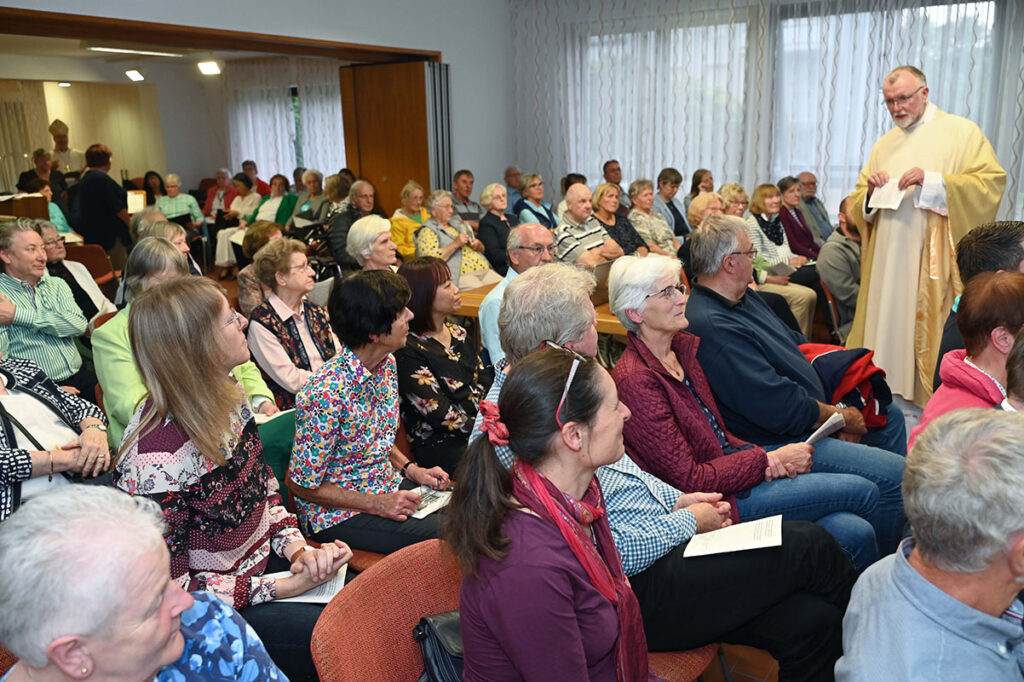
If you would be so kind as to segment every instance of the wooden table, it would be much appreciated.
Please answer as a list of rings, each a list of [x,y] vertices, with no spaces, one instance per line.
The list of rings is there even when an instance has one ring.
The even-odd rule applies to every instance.
[[[479,313],[479,309],[485,297],[497,284],[491,284],[461,292],[462,306],[456,315],[477,318]],[[608,302],[595,307],[597,318],[596,328],[599,333],[626,336],[626,330],[616,316],[612,314]]]

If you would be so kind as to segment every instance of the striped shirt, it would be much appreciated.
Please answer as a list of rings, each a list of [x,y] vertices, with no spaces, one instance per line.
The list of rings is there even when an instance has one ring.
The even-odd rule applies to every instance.
[[[84,333],[87,327],[87,321],[75,302],[72,291],[63,280],[44,274],[34,287],[25,281],[13,278],[6,273],[0,273],[0,293],[7,297],[16,307],[13,321],[7,326],[10,356],[32,360],[53,380],[61,381],[78,372],[82,365],[82,359],[72,339]]]
[[[688,510],[672,510],[682,492],[639,468],[625,453],[617,462],[598,468],[596,474],[604,493],[607,513],[614,541],[627,576],[638,575],[677,546],[686,542],[697,533],[696,517]],[[502,386],[507,376],[508,362],[502,360],[495,364],[495,379],[485,399],[497,404]],[[495,447],[498,458],[506,468],[511,466],[515,456],[507,446]],[[480,436],[479,428],[482,421],[482,413],[478,413],[469,440]]]
[[[564,221],[554,229],[555,255],[559,261],[573,263],[584,253],[595,248],[601,247],[609,236],[607,231],[592,215],[582,224],[575,223],[567,214]]]
[[[199,222],[203,220],[203,215],[196,199],[192,196],[188,194],[179,194],[175,197],[163,196],[156,200],[155,206],[169,219],[188,214],[192,222]]]

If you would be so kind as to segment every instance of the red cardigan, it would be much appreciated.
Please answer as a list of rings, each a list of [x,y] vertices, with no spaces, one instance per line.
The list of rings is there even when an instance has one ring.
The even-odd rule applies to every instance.
[[[797,210],[791,210],[784,207],[780,209],[780,219],[787,236],[791,250],[796,254],[804,256],[810,259],[818,259],[820,248],[814,240],[810,230],[804,221],[803,215]]]
[[[739,521],[734,495],[764,482],[767,459],[765,451],[757,446],[730,454],[725,454],[699,403],[688,388],[670,374],[636,335],[630,333],[625,351],[612,372],[622,402],[631,410],[632,416],[624,425],[623,434],[627,452],[641,468],[685,492],[721,492],[732,508],[733,522]],[[750,445],[728,432],[696,356],[699,339],[692,334],[681,332],[675,336],[672,346],[687,378],[725,433],[730,446],[734,448]]]
[[[203,209],[203,214],[209,216],[212,211],[212,205],[218,191],[219,187],[215,185],[208,190],[206,200]],[[229,184],[226,190],[224,200],[224,210],[228,211],[233,199],[238,195],[237,190]]]

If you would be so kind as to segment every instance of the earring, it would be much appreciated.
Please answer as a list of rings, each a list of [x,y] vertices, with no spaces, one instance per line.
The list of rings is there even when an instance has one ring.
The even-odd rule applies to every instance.
[[[82,668],[81,673],[83,675],[87,675],[89,671],[89,669],[87,666]]]

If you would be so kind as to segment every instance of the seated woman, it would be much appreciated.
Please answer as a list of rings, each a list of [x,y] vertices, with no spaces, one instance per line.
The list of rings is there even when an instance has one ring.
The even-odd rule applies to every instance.
[[[167,221],[156,221],[141,227],[138,232],[138,238],[157,237],[166,239],[172,243],[186,258],[189,274],[196,275],[201,275],[198,265],[192,257],[190,248],[188,244],[186,231],[180,224]]]
[[[383,217],[371,214],[355,221],[350,229],[346,244],[346,249],[348,253],[360,266],[364,270],[397,270],[397,248],[392,240],[391,223]]]
[[[518,217],[520,223],[535,223],[540,224],[552,230],[558,225],[558,219],[552,210],[551,204],[543,200],[544,192],[543,180],[540,174],[529,173],[522,175],[519,189],[522,197],[512,208]]]
[[[60,170],[53,168],[51,161],[51,153],[40,147],[32,152],[33,168],[23,172],[19,175],[16,187],[19,191],[29,192],[28,185],[33,179],[41,179],[48,182],[52,190],[53,200],[57,202],[62,211],[66,213],[67,206],[64,200],[64,196],[68,189],[67,181],[64,175]]]
[[[89,477],[98,476],[107,470],[111,462],[106,433],[106,419],[98,406],[58,387],[33,361],[22,359],[8,358],[7,335],[0,336],[0,445],[0,521],[4,520],[25,501],[71,483],[63,472],[71,472]],[[0,599],[6,609],[10,608],[10,602]],[[26,423],[32,427],[30,432],[23,427]],[[0,564],[9,568],[11,564]]]
[[[26,185],[26,191],[29,193],[38,193],[43,195],[47,200],[47,205],[49,218],[49,222],[55,226],[58,232],[65,235],[74,236],[76,241],[81,241],[81,237],[74,233],[59,205],[54,202],[53,192],[48,181],[37,177],[29,181]]]
[[[732,215],[743,218],[749,205],[749,197],[741,185],[735,182],[730,182],[723,185],[719,188],[718,193],[722,198],[723,204],[723,214]]]
[[[159,506],[149,501],[136,499],[106,486],[76,486],[32,502],[0,527],[0,561],[6,576],[0,587],[0,602],[5,606],[0,622],[0,643],[20,660],[2,679],[9,682],[64,679],[181,681],[201,679],[212,682],[247,679],[286,680],[269,656],[260,639],[235,610],[206,593],[188,594],[171,577]]]
[[[130,298],[129,305],[92,333],[93,357],[96,373],[103,390],[103,408],[110,421],[109,440],[114,447],[120,444],[126,426],[146,393],[146,387],[135,363],[128,328],[133,300],[145,290],[159,283],[189,275],[182,253],[165,239],[148,236],[136,243],[126,264],[125,279]],[[233,376],[242,384],[254,410],[269,415],[278,411],[270,391],[254,363],[247,359],[232,370]]]
[[[817,228],[812,229],[808,227],[802,214],[798,209],[803,202],[799,180],[791,175],[780,179],[777,185],[781,193],[782,206],[779,215],[791,248],[795,254],[805,256],[809,259],[817,259],[820,249],[820,233],[817,242],[814,238]]]
[[[648,253],[648,248],[628,218],[617,213],[620,204],[619,199],[619,186],[612,183],[603,183],[594,190],[591,202],[595,218],[603,226],[610,236],[622,249],[626,255],[636,254],[643,256]]]
[[[258,252],[253,264],[260,281],[272,291],[267,300],[251,311],[247,336],[252,356],[273,394],[279,410],[292,409],[295,404],[295,393],[304,386],[312,374],[337,353],[338,341],[331,329],[326,309],[304,299],[314,288],[314,273],[307,260],[305,243],[294,239],[280,239],[271,242]]]
[[[248,319],[253,309],[262,303],[269,297],[271,290],[259,280],[256,274],[254,264],[251,262],[240,270],[237,276],[238,296],[238,309]],[[282,238],[283,226],[279,223],[259,220],[248,225],[242,244],[243,253],[247,259],[252,260],[262,247],[274,240]],[[274,185],[271,179],[272,194]]]
[[[610,307],[628,331],[627,348],[612,372],[622,400],[635,415],[624,431],[626,451],[640,467],[682,491],[720,491],[733,508],[733,521],[757,519],[781,513],[788,520],[814,521],[826,528],[851,555],[860,571],[879,558],[874,521],[879,495],[877,484],[853,474],[830,473],[821,462],[812,474],[812,447],[803,443],[787,445],[770,452],[734,437],[726,428],[696,357],[698,338],[684,331],[689,323],[685,317],[686,289],[679,282],[680,263],[674,259],[623,257],[613,265],[609,281]]]
[[[323,173],[313,169],[306,169],[302,175],[302,181],[305,188],[298,196],[291,216],[287,219],[286,229],[290,229],[293,225],[295,216],[300,216],[315,222],[319,221],[322,209],[329,201],[323,191]]]
[[[681,245],[661,213],[653,210],[654,198],[653,182],[646,179],[638,179],[629,185],[629,195],[632,207],[627,217],[647,246],[650,252],[668,256],[674,256]]]
[[[243,330],[244,323],[212,280],[200,277],[179,277],[145,290],[134,303],[129,320],[129,334],[147,393],[129,424],[119,450],[114,479],[118,489],[155,500],[163,510],[172,580],[185,589],[209,591],[238,610],[264,641],[273,659],[289,675],[314,675],[309,639],[323,605],[274,601],[299,595],[331,578],[352,555],[345,543],[326,543],[314,550],[297,528],[297,519],[283,508],[277,482],[262,455],[262,445],[243,389],[229,373],[250,356]],[[287,577],[269,575],[283,570]]]
[[[262,198],[257,208],[251,215],[247,217],[247,221],[250,225],[258,221],[264,221],[284,225],[293,215],[298,199],[297,195],[288,193],[289,183],[287,177],[281,174],[275,174],[270,179],[270,194]]]
[[[510,216],[506,214],[507,204],[507,193],[503,184],[493,183],[486,186],[480,194],[480,203],[488,211],[480,220],[477,232],[478,237],[484,245],[484,254],[491,266],[500,275],[504,277],[507,273],[508,265],[506,248],[510,229],[520,224],[517,216]]]
[[[917,437],[931,421],[950,411],[969,407],[990,408],[1000,405],[1007,396],[1007,359],[1017,334],[1024,325],[1024,273],[1000,271],[981,273],[968,280],[957,307],[956,321],[966,348],[947,352],[940,360],[940,376],[943,382],[926,404],[919,423],[911,431],[908,446],[912,446]]]
[[[167,195],[167,193],[164,180],[160,174],[153,170],[146,172],[143,178],[143,189],[146,194],[146,205],[154,205],[158,199]]]
[[[451,272],[452,280],[460,291],[500,282],[502,277],[496,273],[482,254],[484,246],[469,227],[459,221],[455,226],[450,223],[454,215],[454,202],[452,194],[446,190],[437,190],[430,195],[427,201],[427,208],[432,216],[415,234],[417,256],[430,256],[437,257],[446,262]]]
[[[348,195],[352,186],[346,178],[338,173],[325,177],[323,194],[326,201],[317,208],[310,209],[309,216],[313,221],[327,225],[333,217],[342,213],[348,206]]]
[[[691,180],[691,187],[689,193],[684,197],[683,202],[684,207],[688,213],[691,202],[695,198],[701,193],[714,191],[714,183],[712,174],[709,169],[699,168],[694,173]]]
[[[179,176],[172,173],[166,177],[166,195],[158,198],[155,203],[156,208],[170,221],[177,222],[190,229],[197,230],[203,226],[204,217],[197,201],[191,194],[181,192],[181,182]]]
[[[483,437],[477,438],[467,451],[442,530],[466,574],[460,590],[460,611],[465,657],[465,680],[641,680],[656,679],[648,668],[647,646],[639,604],[625,575],[606,514],[602,488],[594,475],[597,468],[622,458],[622,429],[631,412],[619,401],[613,381],[597,363],[571,351],[544,349],[527,356],[509,371],[497,405],[484,403]],[[510,472],[502,468],[494,447],[507,445],[516,456]]]
[[[296,398],[296,435],[286,486],[295,497],[300,519],[312,538],[323,543],[340,538],[354,548],[385,553],[437,536],[438,518],[436,513],[419,520],[411,518],[422,500],[415,491],[398,489],[402,478],[437,489],[446,489],[450,478],[441,468],[426,469],[411,461],[394,446],[398,422],[398,385],[394,352],[405,345],[411,314],[406,306],[411,293],[404,279],[388,271],[360,271],[336,283],[328,303],[331,325],[343,344],[337,354],[314,374]]]
[[[238,220],[238,227],[223,227],[216,232],[216,239],[214,263],[216,267],[221,268],[220,279],[225,279],[229,277],[236,263],[231,237],[239,230],[244,230],[246,226],[246,220],[257,208],[263,197],[253,189],[253,180],[244,173],[238,173],[233,177],[232,182],[237,194],[232,201],[231,206],[223,215],[225,221]]]
[[[414,239],[415,233],[431,216],[423,206],[424,200],[423,187],[411,179],[403,187],[400,194],[401,207],[397,209],[390,219],[392,238],[398,249],[399,254],[403,261],[412,259],[416,257],[416,247]]]
[[[395,352],[402,417],[415,460],[426,467],[438,466],[453,475],[467,443],[480,401],[490,386],[492,377],[486,372],[466,329],[445,319],[457,313],[461,306],[461,297],[451,278],[447,265],[438,258],[424,257],[404,263],[397,272],[408,282],[411,292],[409,307],[414,316],[409,325],[410,332],[405,347]]]
[[[657,180],[658,190],[654,200],[653,210],[657,211],[666,219],[666,223],[673,229],[673,233],[678,237],[685,239],[695,228],[687,223],[685,216],[687,210],[682,201],[677,195],[679,187],[683,178],[677,169],[669,167],[663,169],[658,175]]]

